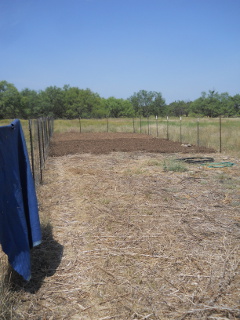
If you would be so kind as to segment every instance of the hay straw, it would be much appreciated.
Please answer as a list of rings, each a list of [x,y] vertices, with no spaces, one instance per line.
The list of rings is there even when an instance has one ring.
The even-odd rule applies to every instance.
[[[38,193],[41,205],[41,217],[53,227],[45,236],[45,241],[34,255],[44,257],[44,261],[36,260],[38,264],[31,283],[20,288],[19,295],[20,302],[14,310],[12,319],[150,319],[215,319],[220,318],[236,319],[239,315],[239,226],[240,186],[239,165],[227,169],[211,170],[200,166],[188,165],[188,172],[166,172],[159,164],[175,155],[128,153],[116,153],[101,155],[82,154],[48,159],[44,179],[45,183],[39,188]],[[215,157],[218,162],[223,159],[218,153]],[[153,165],[152,159],[156,159],[159,165]],[[33,283],[40,275],[40,281]],[[229,201],[225,201],[227,193]]]

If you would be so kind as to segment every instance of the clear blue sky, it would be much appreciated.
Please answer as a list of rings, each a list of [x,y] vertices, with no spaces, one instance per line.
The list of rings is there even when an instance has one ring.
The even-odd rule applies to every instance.
[[[240,0],[0,0],[0,79],[12,83],[20,90],[26,88],[42,90],[49,86],[62,87],[66,84],[84,89],[88,88],[104,97],[127,98],[141,89],[161,92],[167,103],[177,100],[193,100],[199,97],[202,91],[215,90],[220,93],[227,92],[232,96],[240,92]]]

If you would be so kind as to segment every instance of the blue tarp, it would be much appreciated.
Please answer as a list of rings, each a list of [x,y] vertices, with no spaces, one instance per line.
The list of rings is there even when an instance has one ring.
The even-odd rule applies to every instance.
[[[12,266],[25,280],[30,280],[31,274],[30,249],[41,243],[41,232],[38,211],[38,206],[34,183],[33,179],[25,140],[20,121],[15,119],[10,125],[0,127],[0,241],[3,250],[8,256],[9,262]]]

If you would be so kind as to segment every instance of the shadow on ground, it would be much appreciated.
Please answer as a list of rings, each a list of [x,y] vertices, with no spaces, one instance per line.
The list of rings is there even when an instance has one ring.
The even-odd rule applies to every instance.
[[[40,289],[45,278],[53,275],[56,271],[61,261],[63,253],[63,246],[53,239],[52,230],[52,226],[49,224],[45,225],[42,225],[42,243],[38,246],[33,248],[31,251],[32,266],[31,271],[31,280],[27,282],[19,275],[9,266],[8,274],[7,277],[11,279],[12,291],[18,291],[23,290],[30,293],[36,293]]]

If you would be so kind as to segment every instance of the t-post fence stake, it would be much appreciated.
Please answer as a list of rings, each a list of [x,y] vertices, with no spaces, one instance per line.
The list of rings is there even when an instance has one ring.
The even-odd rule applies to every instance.
[[[32,120],[30,119],[28,120],[29,128],[30,141],[31,153],[31,159],[32,173],[34,181],[36,184],[35,177],[34,161],[33,143],[32,130]]]
[[[219,151],[221,154],[222,150],[222,125],[221,116],[219,116]]]
[[[39,164],[40,174],[40,183],[42,183],[43,177],[42,177],[43,161],[42,153],[41,142],[41,136],[40,132],[41,128],[40,129],[41,124],[41,120],[39,118],[37,121],[38,140],[39,154],[40,166]]]
[[[182,118],[180,115],[180,143],[182,143]]]
[[[42,143],[42,147],[43,161],[43,165],[46,159],[45,150],[45,144],[44,129],[44,121],[43,119],[39,120],[41,121],[41,127]]]
[[[169,132],[168,123],[169,117],[167,115],[167,140],[169,140]]]
[[[156,135],[158,138],[158,116],[156,114]]]
[[[109,130],[109,120],[107,116],[107,133]]]
[[[197,143],[198,149],[200,144],[199,133],[199,117],[197,120]]]
[[[81,117],[79,117],[79,126],[80,134],[82,130],[81,125]]]

